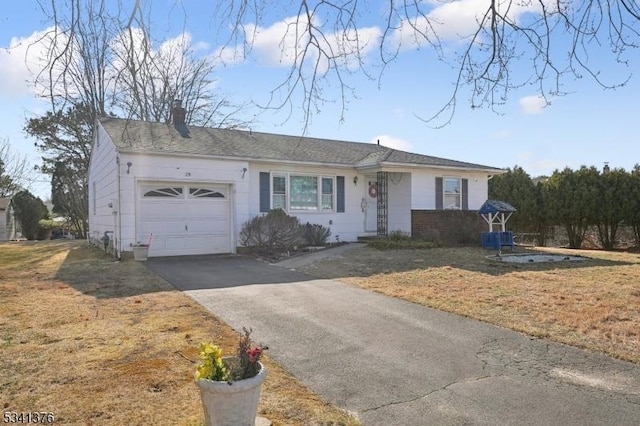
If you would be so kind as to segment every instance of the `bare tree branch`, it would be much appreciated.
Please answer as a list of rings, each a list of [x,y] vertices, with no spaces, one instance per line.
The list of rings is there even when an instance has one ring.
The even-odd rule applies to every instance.
[[[385,72],[405,51],[423,49],[454,68],[452,93],[449,99],[435,114],[424,119],[428,124],[447,125],[453,117],[460,96],[468,91],[471,108],[489,107],[498,112],[514,89],[530,87],[548,102],[554,97],[566,94],[564,83],[587,76],[604,89],[624,86],[632,75],[625,56],[629,49],[637,49],[640,37],[640,4],[630,0],[581,1],[563,0],[486,0],[486,7],[476,12],[472,31],[462,25],[456,38],[452,38],[453,24],[446,19],[453,15],[453,8],[472,7],[480,3],[465,3],[455,0],[428,2],[417,0],[387,1],[381,13],[371,8],[370,3],[354,0],[310,0],[279,7],[281,17],[296,16],[281,39],[281,50],[292,49],[286,44],[291,31],[295,33],[294,60],[282,81],[274,90],[266,106],[275,109],[287,108],[292,112],[296,101],[304,112],[305,125],[328,102],[341,102],[341,120],[349,99],[356,91],[344,76],[356,71],[368,76],[374,70],[379,70],[379,84]],[[265,18],[261,11],[273,4],[268,0],[230,0],[214,10],[214,16],[233,26],[225,47],[236,52],[241,48],[243,58],[251,54]],[[370,55],[370,46],[362,42],[362,28],[373,20],[380,33],[374,41],[378,47],[378,61]],[[628,73],[624,78],[603,74],[600,58],[605,52]],[[337,84],[340,90],[335,98],[327,98],[323,88]],[[348,48],[331,40],[348,41]]]
[[[2,138],[0,141],[0,198],[5,197],[9,197],[15,193],[22,190],[29,190],[34,179],[34,171],[27,161],[26,156],[22,156],[12,150],[9,138]]]

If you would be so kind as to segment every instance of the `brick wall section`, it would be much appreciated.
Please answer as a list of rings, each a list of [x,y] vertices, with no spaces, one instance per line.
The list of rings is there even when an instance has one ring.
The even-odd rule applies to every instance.
[[[448,210],[412,210],[411,217],[412,237],[424,239],[436,242],[446,246],[473,245],[481,245],[481,233],[488,230],[488,225],[476,211]]]

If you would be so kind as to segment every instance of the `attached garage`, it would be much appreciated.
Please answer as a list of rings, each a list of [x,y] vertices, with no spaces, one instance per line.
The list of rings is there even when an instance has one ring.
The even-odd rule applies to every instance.
[[[139,242],[145,242],[151,238],[150,257],[226,253],[232,252],[231,192],[229,184],[218,184],[172,183],[139,183],[137,234]]]

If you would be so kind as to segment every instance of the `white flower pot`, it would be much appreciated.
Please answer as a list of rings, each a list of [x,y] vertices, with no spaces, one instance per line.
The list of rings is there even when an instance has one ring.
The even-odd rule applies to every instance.
[[[141,261],[146,261],[148,257],[149,246],[133,246],[133,248],[134,260]]]
[[[266,377],[267,369],[259,362],[261,370],[255,377],[230,383],[203,379],[196,381],[201,393],[201,398],[205,414],[205,424],[209,426],[254,426],[260,396],[261,386]]]

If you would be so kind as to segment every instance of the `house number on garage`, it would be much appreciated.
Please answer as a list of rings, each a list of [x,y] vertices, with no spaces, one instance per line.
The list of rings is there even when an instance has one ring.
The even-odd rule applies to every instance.
[[[185,177],[190,177],[191,175],[191,173],[189,172],[185,172]]]

